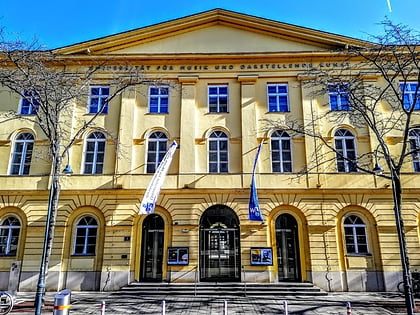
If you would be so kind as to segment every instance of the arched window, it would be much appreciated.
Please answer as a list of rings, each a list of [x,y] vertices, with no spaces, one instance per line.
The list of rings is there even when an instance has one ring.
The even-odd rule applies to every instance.
[[[355,139],[354,135],[348,130],[344,129],[340,129],[335,132],[335,144],[337,163],[337,172],[357,172],[357,166],[356,154]]]
[[[84,169],[83,174],[102,174],[103,170],[105,150],[106,139],[105,135],[101,132],[93,132],[86,138],[85,150],[84,165]]]
[[[359,217],[355,215],[349,215],[344,220],[344,229],[345,239],[347,254],[369,254],[368,241],[366,231],[366,226],[363,220]]]
[[[162,132],[158,131],[159,132],[154,132],[149,136],[147,146],[147,162],[146,173],[154,173],[162,160],[167,150],[168,139],[166,135]]]
[[[409,131],[409,135],[410,147],[413,163],[414,171],[416,172],[420,172],[420,129],[413,129]]]
[[[292,172],[291,142],[291,139],[288,133],[282,130],[277,130],[272,133],[271,138],[271,152],[272,172],[280,173],[287,172]]]
[[[12,216],[5,218],[1,224],[0,229],[0,255],[16,256],[17,252],[20,230],[21,225],[18,219]]]
[[[209,173],[228,173],[228,138],[226,134],[222,131],[213,131],[209,137],[208,150],[209,156],[208,161],[209,159]]]
[[[31,162],[34,143],[34,136],[30,133],[20,133],[16,138],[14,145],[11,159],[10,172],[11,175],[29,175]]]
[[[95,255],[96,249],[97,231],[98,227],[96,219],[90,216],[85,216],[80,219],[77,224],[76,227],[74,243],[74,248],[73,255]]]

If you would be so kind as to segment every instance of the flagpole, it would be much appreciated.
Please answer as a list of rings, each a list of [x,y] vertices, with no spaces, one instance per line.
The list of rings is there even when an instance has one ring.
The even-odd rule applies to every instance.
[[[259,205],[255,177],[255,173],[258,159],[259,155],[263,142],[263,139],[259,144],[254,162],[252,174],[251,179],[250,198],[249,201],[249,220],[254,221],[264,221]]]

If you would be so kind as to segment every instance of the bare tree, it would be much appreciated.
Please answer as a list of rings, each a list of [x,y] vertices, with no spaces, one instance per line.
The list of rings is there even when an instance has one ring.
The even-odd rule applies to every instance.
[[[356,171],[374,174],[391,180],[395,215],[400,248],[406,303],[408,314],[413,314],[413,299],[404,229],[401,213],[402,197],[401,172],[404,166],[419,159],[420,146],[417,139],[420,135],[420,93],[420,37],[418,33],[402,25],[396,25],[386,19],[382,24],[384,28],[384,35],[374,37],[372,41],[357,47],[349,47],[332,55],[329,60],[322,60],[309,71],[301,75],[301,81],[312,100],[318,100],[319,107],[310,109],[310,114],[300,119],[266,120],[267,128],[283,128],[313,141],[315,148],[313,157],[308,162],[307,167],[302,173],[319,171],[320,167],[339,169],[348,172]],[[371,138],[370,150],[359,151],[357,156],[344,152],[325,130],[325,125],[350,125]],[[335,98],[330,105],[326,98],[330,94]],[[379,165],[379,161],[385,162],[385,171]],[[386,139],[395,139],[391,142]]]
[[[49,195],[44,244],[35,304],[37,313],[40,314],[42,300],[45,290],[45,278],[48,268],[49,260],[53,243],[59,197],[61,188],[59,179],[64,157],[72,146],[81,136],[86,129],[94,126],[97,119],[114,99],[124,91],[137,85],[146,84],[159,84],[157,80],[148,80],[136,66],[122,65],[119,61],[118,65],[113,64],[113,60],[77,62],[77,58],[67,58],[52,51],[43,50],[35,44],[27,44],[18,40],[12,41],[5,40],[4,32],[0,32],[0,85],[4,91],[18,95],[29,107],[30,114],[20,112],[17,108],[0,114],[0,124],[13,120],[29,121],[43,132],[48,142],[48,157],[51,162],[51,183]],[[82,103],[87,104],[91,85],[98,82],[104,82],[109,88],[109,96],[95,113],[83,119],[79,119],[77,128],[72,127],[66,119],[73,118],[75,104]]]

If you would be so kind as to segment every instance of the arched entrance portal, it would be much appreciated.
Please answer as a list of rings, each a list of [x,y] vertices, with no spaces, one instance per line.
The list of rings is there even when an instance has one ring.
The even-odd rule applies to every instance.
[[[157,214],[150,214],[145,218],[142,228],[142,242],[141,257],[140,280],[145,281],[162,281],[163,261],[164,235],[164,220]]]
[[[211,207],[204,212],[200,221],[200,281],[240,281],[240,243],[239,220],[233,210],[223,205],[217,205]]]
[[[291,214],[282,214],[277,218],[275,223],[276,233],[277,260],[278,266],[278,280],[281,281],[301,281],[301,279],[299,249],[298,230],[298,225],[296,220]]]

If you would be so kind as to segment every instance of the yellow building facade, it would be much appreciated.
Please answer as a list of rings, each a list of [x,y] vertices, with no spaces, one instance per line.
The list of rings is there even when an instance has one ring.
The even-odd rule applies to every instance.
[[[299,173],[309,164],[314,152],[314,139],[294,136],[279,128],[269,129],[262,120],[297,119],[304,124],[313,111],[322,115],[329,95],[315,97],[303,86],[301,75],[312,67],[344,67],[343,62],[332,53],[346,45],[358,45],[358,40],[228,11],[217,9],[171,21],[62,48],[55,50],[71,63],[110,59],[113,64],[129,64],[143,70],[145,76],[163,81],[159,86],[142,86],[127,90],[108,104],[108,109],[69,151],[69,161],[74,173],[60,178],[62,186],[54,241],[47,279],[47,290],[115,290],[135,280],[183,282],[206,281],[260,282],[307,281],[329,291],[394,291],[401,280],[401,266],[390,185],[387,180],[368,174],[337,170],[338,165],[323,165],[318,172]],[[29,122],[20,120],[1,124],[0,138],[0,225],[1,231],[0,290],[9,289],[16,279],[19,291],[35,290],[39,272],[50,182],[51,162],[41,157],[48,144],[40,130]],[[409,164],[403,175],[403,216],[411,267],[420,268],[419,209],[420,177]],[[159,161],[173,140],[179,144],[152,215],[138,214],[140,203]],[[338,126],[326,121],[322,126],[322,135],[333,142],[339,131],[341,138],[352,137],[358,154],[371,151],[375,142],[368,129],[348,123]],[[90,116],[89,109],[108,94],[105,67],[102,78],[91,90],[91,99],[76,104],[68,117],[69,126],[74,129]],[[258,145],[262,143],[255,176],[263,222],[248,220],[248,206],[252,171]],[[3,90],[0,97],[2,111],[23,109],[25,105],[19,98]],[[30,151],[32,155],[29,167],[18,159]]]

